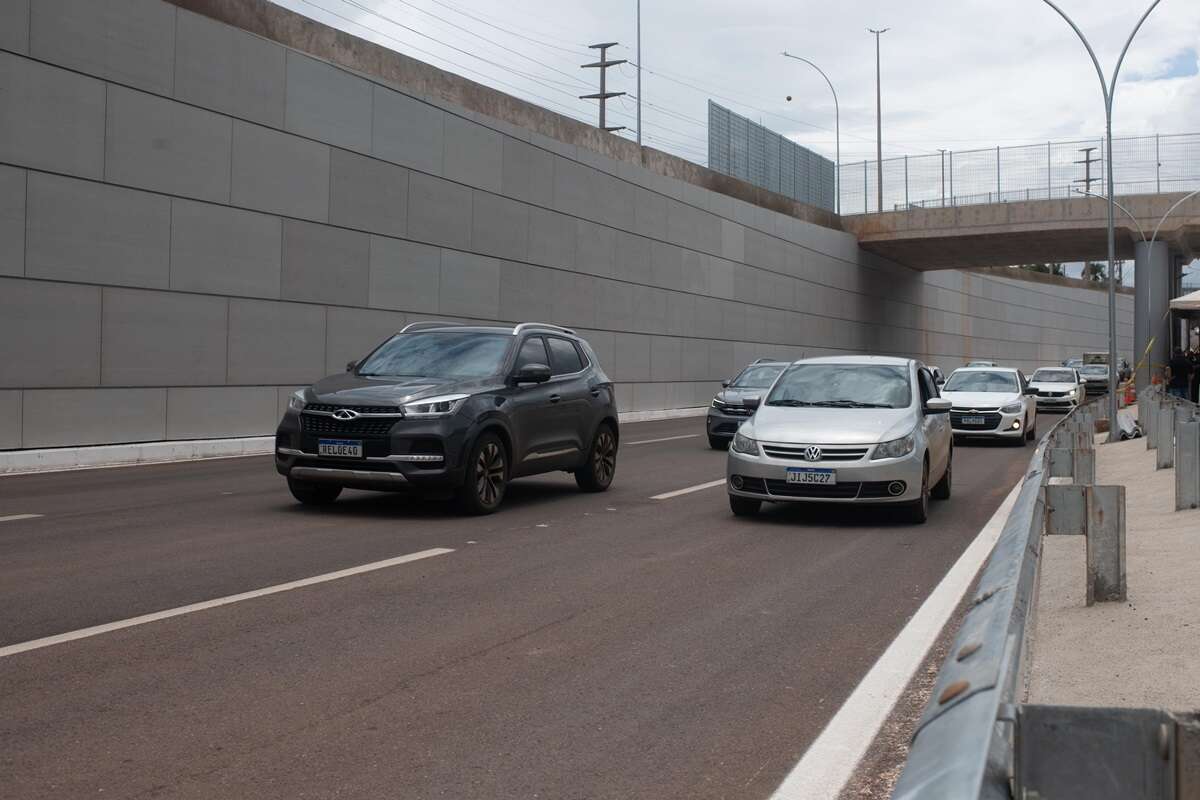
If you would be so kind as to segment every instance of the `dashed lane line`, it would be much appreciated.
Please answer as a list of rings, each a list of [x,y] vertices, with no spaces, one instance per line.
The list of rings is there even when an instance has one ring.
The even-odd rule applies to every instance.
[[[361,565],[285,583],[165,610],[7,646],[0,648],[0,658],[141,625],[305,587],[362,574],[453,552],[447,548],[433,548],[393,558]]]
[[[14,515],[0,516],[0,523],[5,522],[39,518],[40,518],[44,515],[38,514],[16,514]]]
[[[655,500],[665,500],[723,485],[727,482],[723,477],[720,479],[652,496],[650,499]]]

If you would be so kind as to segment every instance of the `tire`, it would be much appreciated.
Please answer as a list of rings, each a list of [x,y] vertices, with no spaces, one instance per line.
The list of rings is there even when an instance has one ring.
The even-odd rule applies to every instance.
[[[950,498],[952,489],[952,476],[953,448],[951,448],[946,469],[942,477],[937,484],[935,484],[931,492],[931,496],[935,499],[940,500],[946,500]]]
[[[485,433],[477,439],[470,452],[466,465],[464,484],[457,493],[457,504],[463,513],[471,515],[485,515],[496,511],[503,500],[509,475],[508,456],[502,441],[495,434]]]
[[[722,451],[727,450],[730,440],[723,437],[719,437],[711,435],[708,436],[708,442],[711,449]]]
[[[1031,429],[1027,429],[1026,434],[1026,441],[1036,441],[1037,437],[1037,429],[1036,416],[1035,419],[1034,425]]]
[[[290,491],[294,498],[304,505],[322,506],[333,504],[342,491],[343,487],[339,485],[295,480],[288,476],[287,483]]]
[[[601,492],[608,489],[615,475],[617,449],[618,445],[616,436],[611,426],[607,423],[603,423],[598,428],[584,464],[574,472],[577,486],[584,492]]]
[[[729,503],[731,511],[734,516],[743,517],[755,516],[759,512],[761,505],[761,501],[756,500],[733,495],[729,495]]]
[[[928,520],[930,495],[929,478],[929,465],[927,459],[923,467],[921,494],[919,499],[910,503],[907,509],[907,519],[914,524],[923,524]]]

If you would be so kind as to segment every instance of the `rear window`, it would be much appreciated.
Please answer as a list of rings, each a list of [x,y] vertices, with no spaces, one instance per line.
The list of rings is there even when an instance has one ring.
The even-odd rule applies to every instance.
[[[573,343],[568,340],[555,337],[547,337],[550,353],[552,374],[557,375],[568,374],[580,371],[583,367],[582,361]]]
[[[770,386],[783,369],[783,365],[766,365],[762,366],[750,366],[743,370],[730,385],[736,388],[751,388],[764,389]]]

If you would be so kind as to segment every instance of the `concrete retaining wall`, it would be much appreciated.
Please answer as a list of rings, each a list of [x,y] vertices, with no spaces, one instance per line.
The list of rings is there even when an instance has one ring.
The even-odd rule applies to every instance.
[[[406,322],[428,317],[485,321],[548,320],[582,329],[617,382],[622,409],[646,410],[706,404],[720,380],[754,357],[867,351],[912,354],[948,368],[977,355],[1030,367],[1106,346],[1103,293],[960,272],[915,273],[862,252],[850,236],[445,104],[420,98],[160,0],[3,0],[0,4],[0,449],[257,435],[271,432],[289,391],[343,366]],[[1121,296],[1122,350],[1130,352],[1131,297]]]

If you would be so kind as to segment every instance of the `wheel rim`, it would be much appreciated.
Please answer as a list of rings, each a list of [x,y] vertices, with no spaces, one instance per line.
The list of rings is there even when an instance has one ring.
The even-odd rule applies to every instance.
[[[505,462],[503,453],[499,445],[494,442],[487,442],[480,450],[475,470],[477,494],[481,503],[486,506],[491,506],[498,503],[504,487]]]
[[[593,470],[598,483],[607,484],[612,478],[615,472],[616,444],[613,436],[608,430],[602,430],[597,438],[593,454]]]

